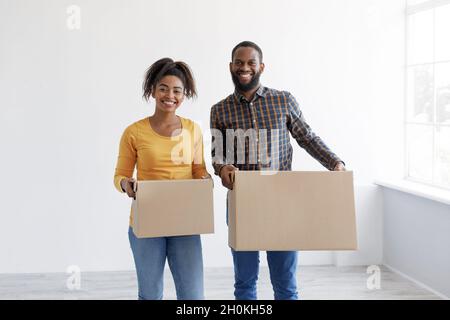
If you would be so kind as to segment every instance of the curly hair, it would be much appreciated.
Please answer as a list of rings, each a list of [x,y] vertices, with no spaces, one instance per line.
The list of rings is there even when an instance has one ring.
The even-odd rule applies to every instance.
[[[148,101],[155,90],[157,84],[164,76],[171,75],[178,77],[182,82],[184,86],[184,93],[188,98],[192,98],[197,96],[195,81],[192,72],[187,64],[181,61],[175,61],[170,58],[162,58],[151,65],[146,72],[143,83],[142,87],[143,93],[143,98]]]

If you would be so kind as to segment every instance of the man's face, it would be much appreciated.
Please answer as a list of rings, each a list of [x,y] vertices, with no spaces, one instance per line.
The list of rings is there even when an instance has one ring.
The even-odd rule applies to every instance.
[[[264,64],[260,60],[259,56],[258,51],[251,47],[241,47],[236,50],[234,55],[233,60],[230,64],[230,70],[232,77],[233,82],[235,86],[239,91],[243,92],[247,92],[253,90],[259,86],[259,80],[260,76],[264,69]]]

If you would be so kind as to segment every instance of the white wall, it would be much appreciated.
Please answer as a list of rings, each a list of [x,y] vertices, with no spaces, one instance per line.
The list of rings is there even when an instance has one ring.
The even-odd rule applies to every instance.
[[[446,204],[391,189],[382,188],[384,197],[383,240],[383,263],[407,276],[416,280],[430,288],[443,297],[450,297],[450,206]]]
[[[306,252],[300,255],[300,264],[369,264],[381,262],[381,214],[379,193],[370,185],[378,170],[393,170],[401,137],[401,119],[403,107],[403,0],[278,0],[226,1],[196,0],[134,1],[104,0],[89,1],[85,0],[0,0],[0,130],[2,181],[0,185],[0,272],[64,272],[69,264],[79,265],[83,271],[133,269],[133,264],[127,237],[129,200],[114,189],[112,182],[120,136],[127,125],[154,112],[152,107],[141,100],[141,83],[144,71],[154,61],[165,56],[186,61],[193,69],[198,83],[199,99],[181,106],[180,114],[198,121],[204,129],[207,161],[210,166],[208,130],[210,106],[233,91],[228,68],[232,46],[243,40],[254,40],[264,50],[266,69],[261,81],[267,86],[290,91],[296,96],[308,121],[317,134],[343,159],[355,174],[359,251],[350,253]],[[215,198],[216,234],[203,237],[205,266],[232,266],[225,223],[225,190],[216,179]],[[321,166],[296,145],[293,170],[323,170]],[[81,30],[68,30],[66,8],[72,4],[81,7]]]

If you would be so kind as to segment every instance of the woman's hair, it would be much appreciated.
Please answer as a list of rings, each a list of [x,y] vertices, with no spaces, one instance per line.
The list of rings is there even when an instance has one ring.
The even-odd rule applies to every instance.
[[[148,101],[150,97],[154,91],[158,83],[164,76],[171,75],[178,77],[182,82],[184,86],[184,93],[188,98],[192,98],[197,96],[196,88],[194,79],[191,71],[188,65],[181,61],[174,61],[170,58],[162,58],[151,65],[146,72],[142,88],[143,90],[143,97]]]

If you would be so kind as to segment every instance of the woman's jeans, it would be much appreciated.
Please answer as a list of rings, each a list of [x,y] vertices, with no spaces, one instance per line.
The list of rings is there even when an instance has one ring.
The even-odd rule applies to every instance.
[[[163,277],[166,258],[173,276],[178,300],[197,300],[204,299],[203,270],[202,249],[200,235],[147,238],[137,238],[130,227],[128,233],[130,244],[133,254],[136,268],[138,284],[138,298],[141,300],[159,300],[163,298]]]

